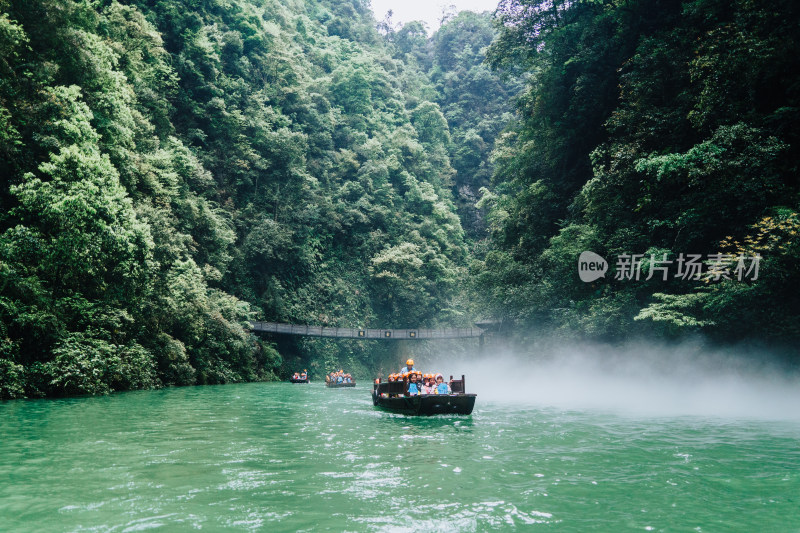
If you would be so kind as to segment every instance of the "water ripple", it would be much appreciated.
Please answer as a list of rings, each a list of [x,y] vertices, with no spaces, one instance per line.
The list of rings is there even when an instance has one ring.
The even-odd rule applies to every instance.
[[[792,423],[698,417],[647,419],[603,413],[479,401],[473,416],[407,417],[374,409],[365,388],[330,390],[319,384],[299,387],[280,383],[174,389],[68,400],[0,403],[0,478],[11,482],[0,484],[0,528],[4,531],[129,531],[190,529],[256,531],[478,531],[554,527],[561,531],[612,530],[763,530],[788,531],[800,529],[796,497],[800,490],[800,426]]]

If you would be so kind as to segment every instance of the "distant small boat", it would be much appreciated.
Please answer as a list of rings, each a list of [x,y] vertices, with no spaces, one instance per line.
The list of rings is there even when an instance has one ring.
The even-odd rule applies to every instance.
[[[304,378],[306,379],[300,378],[290,378],[290,382],[293,383],[310,383],[310,382],[309,378]]]
[[[338,372],[331,372],[325,376],[326,387],[331,388],[336,388],[355,387],[356,383],[351,374],[347,373],[340,369]]]
[[[405,381],[382,382],[378,380],[374,385],[372,395],[374,405],[381,408],[403,414],[426,416],[444,414],[451,414],[468,415],[472,413],[477,395],[464,393],[464,386],[465,380],[463,374],[461,380],[450,379],[452,394],[435,394],[406,396],[407,385]]]
[[[340,382],[326,381],[326,387],[333,388],[353,387],[357,386],[355,381],[349,382]]]

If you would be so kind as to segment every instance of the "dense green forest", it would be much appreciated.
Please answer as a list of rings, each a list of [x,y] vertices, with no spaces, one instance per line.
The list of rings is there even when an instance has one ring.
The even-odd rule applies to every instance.
[[[470,325],[476,318],[496,318],[524,344],[530,334],[621,341],[636,335],[672,339],[697,332],[725,342],[753,339],[792,346],[799,340],[798,215],[800,7],[787,0],[767,4],[746,0],[502,1],[494,14],[459,13],[429,37],[422,23],[378,23],[364,0],[0,0],[0,398],[93,394],[136,388],[275,379],[306,366],[315,377],[341,366],[363,377],[397,365],[396,344],[255,337],[246,326],[253,319],[335,326],[425,327]],[[609,260],[607,276],[586,284],[578,276],[578,256],[590,250]],[[707,270],[700,280],[674,275],[686,254],[702,254]],[[641,279],[625,278],[615,260],[622,254],[641,254]],[[759,254],[759,269],[738,280],[737,259]]]
[[[251,335],[246,328],[249,319],[328,325],[393,327],[455,325],[470,321],[462,296],[469,250],[453,201],[450,130],[424,69],[404,59],[376,29],[371,11],[361,2],[175,2],[88,2],[48,0],[0,3],[1,82],[0,87],[3,162],[0,306],[0,397],[93,393],[144,387],[268,379],[306,364],[319,374],[341,364],[364,375],[392,353],[392,346],[290,339],[277,346]]]
[[[799,246],[800,82],[800,4],[792,1],[711,0],[555,1],[545,3],[504,0],[495,14],[503,31],[487,53],[490,64],[501,69],[523,69],[533,76],[520,103],[520,121],[504,135],[495,155],[497,187],[480,200],[489,208],[493,247],[472,268],[483,304],[510,323],[563,336],[617,341],[637,336],[673,339],[699,333],[720,343],[759,340],[791,350],[797,361],[800,336]],[[584,284],[577,275],[578,256],[591,250],[609,261],[607,278]],[[704,261],[701,277],[678,275],[691,253]],[[631,258],[619,260],[624,255],[641,254],[638,279],[630,274]],[[752,263],[760,255],[757,274]]]

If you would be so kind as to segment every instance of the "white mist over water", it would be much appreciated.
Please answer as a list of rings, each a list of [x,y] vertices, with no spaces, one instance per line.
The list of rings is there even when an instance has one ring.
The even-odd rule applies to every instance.
[[[466,375],[467,392],[478,393],[480,402],[523,404],[571,410],[597,410],[645,416],[702,416],[800,421],[800,376],[774,364],[758,362],[758,355],[709,350],[689,343],[675,347],[630,344],[623,348],[594,345],[563,345],[545,350],[533,357],[495,349],[487,345],[482,354],[467,358],[442,358],[433,366],[447,370],[446,374]]]

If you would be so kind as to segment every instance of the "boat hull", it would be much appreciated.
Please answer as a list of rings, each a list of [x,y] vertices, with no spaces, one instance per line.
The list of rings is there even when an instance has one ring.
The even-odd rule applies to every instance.
[[[383,397],[373,391],[373,404],[378,407],[403,414],[425,416],[448,414],[468,415],[472,413],[476,398],[476,394],[423,395]]]
[[[347,383],[342,383],[326,382],[326,387],[333,388],[338,388],[353,387],[357,386],[355,382]]]
[[[308,383],[311,381],[308,379],[296,379],[290,378],[291,383]]]

